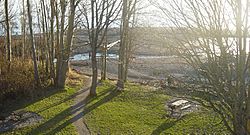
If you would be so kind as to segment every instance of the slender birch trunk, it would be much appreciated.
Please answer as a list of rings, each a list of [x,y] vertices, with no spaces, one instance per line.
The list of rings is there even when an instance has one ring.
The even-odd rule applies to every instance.
[[[27,8],[28,18],[30,33],[30,37],[32,48],[32,54],[33,58],[32,56],[34,68],[34,76],[36,84],[36,86],[39,86],[40,85],[39,76],[37,63],[36,52],[35,44],[34,39],[33,32],[32,23],[32,19],[30,6],[30,2],[31,1],[27,0]]]
[[[7,52],[6,58],[10,65],[12,55],[11,57],[11,55],[12,51],[11,53],[11,32],[9,16],[8,5],[8,0],[5,0],[4,7],[5,5],[5,18],[6,22],[5,20],[6,24],[6,50],[7,48],[6,52]]]
[[[55,83],[55,76],[54,57],[55,59],[54,52],[54,11],[55,13],[54,9],[55,11],[54,6],[54,0],[49,1],[51,2],[51,17],[50,24],[51,22],[50,26],[51,24],[50,32],[51,36],[50,37],[50,42],[51,46],[50,51],[51,51],[50,64],[50,72],[52,83],[55,84],[54,81]]]
[[[118,79],[117,86],[119,90],[122,90],[124,87],[124,83],[125,67],[125,55],[126,41],[126,37],[128,21],[127,14],[127,7],[128,9],[127,5],[127,3],[128,5],[127,0],[123,0],[123,7],[122,18],[121,35],[121,39],[119,51],[119,55],[118,72]]]
[[[23,37],[22,41],[23,39],[22,44],[22,58],[25,59],[25,48],[26,44],[25,46],[26,42],[26,17],[25,12],[26,14],[25,7],[25,2],[26,1],[22,0],[23,8],[23,12],[22,17],[23,15],[22,22],[22,37],[23,35],[22,39]]]
[[[92,82],[91,86],[90,93],[91,96],[95,96],[96,94],[97,78],[98,72],[97,65],[96,54],[97,46],[96,48],[97,42],[95,36],[96,38],[95,19],[95,11],[94,11],[95,9],[94,0],[91,0],[91,14],[92,18],[91,23],[91,53],[92,69]]]

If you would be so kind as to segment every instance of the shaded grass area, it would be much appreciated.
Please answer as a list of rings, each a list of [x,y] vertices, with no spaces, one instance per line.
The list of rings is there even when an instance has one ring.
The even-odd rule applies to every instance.
[[[226,134],[227,132],[224,126],[220,123],[220,119],[211,111],[202,109],[198,112],[193,113],[189,114],[182,118],[178,120],[165,117],[167,112],[165,111],[164,106],[165,102],[171,98],[170,96],[166,95],[164,91],[157,90],[149,87],[140,86],[135,84],[127,84],[124,92],[120,92],[115,90],[115,86],[109,82],[103,82],[102,86],[99,86],[97,90],[98,94],[97,97],[90,99],[85,109],[85,114],[84,118],[92,134],[143,134],[147,135],[170,134],[189,134],[193,133],[198,134]]]
[[[23,135],[28,134],[32,135],[43,134],[59,134],[72,135],[77,134],[77,129],[73,126],[72,122],[73,122],[71,114],[72,110],[71,105],[73,104],[73,100],[77,93],[76,92],[82,85],[85,79],[80,75],[72,71],[70,71],[69,76],[67,80],[67,87],[64,89],[51,90],[51,93],[34,102],[30,102],[30,104],[24,103],[26,104],[24,108],[19,108],[29,111],[35,112],[41,115],[44,119],[42,122],[33,126],[20,129],[14,131],[10,131],[3,134],[9,135],[10,134],[18,134]]]

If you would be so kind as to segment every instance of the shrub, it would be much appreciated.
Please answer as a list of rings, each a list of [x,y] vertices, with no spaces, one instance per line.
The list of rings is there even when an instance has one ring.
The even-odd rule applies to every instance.
[[[11,97],[10,96],[14,98],[14,97],[26,95],[30,95],[32,90],[34,90],[35,87],[34,82],[34,75],[33,64],[31,60],[21,60],[15,59],[9,64],[6,62],[0,61],[0,99],[3,99]],[[42,85],[41,86],[45,87],[49,85],[49,78],[47,74],[45,72],[43,68],[39,68],[39,72],[41,75],[40,77]]]

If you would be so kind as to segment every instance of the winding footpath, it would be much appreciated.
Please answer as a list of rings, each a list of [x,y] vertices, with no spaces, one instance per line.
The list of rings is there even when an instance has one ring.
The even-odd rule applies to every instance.
[[[77,92],[74,100],[74,104],[70,107],[72,108],[71,111],[73,118],[73,124],[77,129],[77,133],[78,131],[79,135],[90,135],[89,129],[88,128],[83,119],[84,113],[83,115],[85,105],[86,105],[88,94],[89,96],[89,91],[91,84],[91,77],[86,76],[85,78],[86,78],[85,84],[82,89]]]

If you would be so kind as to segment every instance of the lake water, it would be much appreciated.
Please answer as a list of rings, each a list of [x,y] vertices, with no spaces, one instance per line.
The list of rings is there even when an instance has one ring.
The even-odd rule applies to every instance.
[[[135,57],[135,58],[144,59],[152,59],[167,58],[171,58],[176,57],[178,56],[154,56],[142,55],[138,55],[136,56]],[[85,53],[81,54],[77,54],[72,57],[72,60],[77,60],[75,61],[80,60],[88,60],[89,58],[89,53]],[[108,55],[107,53],[107,58],[109,58],[118,59],[119,57],[119,55],[111,53],[109,53]],[[101,55],[101,53],[97,53],[97,57],[100,57]]]
[[[226,43],[230,45],[230,47],[226,49],[234,51],[236,50],[236,48],[235,44],[237,43],[237,39],[235,38],[229,38],[227,39],[223,39],[223,40],[225,44],[224,46],[227,46]],[[169,58],[178,57],[176,56],[160,56],[150,55],[152,56],[144,55],[136,55],[135,58],[144,59],[154,59],[165,58]],[[89,53],[85,53],[81,54],[77,54],[70,58],[73,60],[88,60],[89,58]],[[109,58],[118,59],[119,57],[120,56],[114,53],[109,53],[108,55],[107,53],[107,58]],[[246,39],[247,43],[246,50],[248,52],[250,52],[250,38],[248,38]],[[215,49],[215,53],[216,53],[220,54],[220,50],[218,44],[214,49]],[[97,57],[100,57],[101,55],[101,53],[97,53]],[[203,42],[202,38],[200,38],[199,41],[202,42]],[[208,40],[210,44],[210,41],[212,45],[212,40]],[[212,47],[211,45],[211,50],[213,50],[213,45]]]
[[[72,57],[72,60],[88,60],[89,58],[89,53],[84,53],[82,54],[77,54]],[[118,55],[116,54],[107,54],[107,58],[118,58]],[[101,56],[101,53],[97,53],[96,56],[99,57]]]

